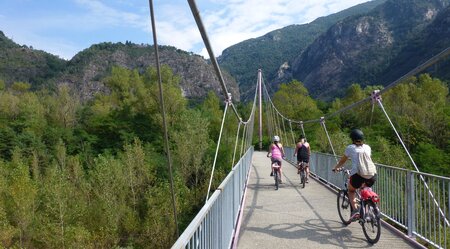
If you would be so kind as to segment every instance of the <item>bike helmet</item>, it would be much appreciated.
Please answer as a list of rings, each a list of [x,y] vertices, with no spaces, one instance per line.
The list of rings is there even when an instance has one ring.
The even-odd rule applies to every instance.
[[[350,134],[350,138],[353,140],[351,141],[364,140],[364,136],[363,132],[359,129],[353,129]]]
[[[280,141],[280,137],[276,135],[273,137],[273,141],[275,142],[279,142]]]

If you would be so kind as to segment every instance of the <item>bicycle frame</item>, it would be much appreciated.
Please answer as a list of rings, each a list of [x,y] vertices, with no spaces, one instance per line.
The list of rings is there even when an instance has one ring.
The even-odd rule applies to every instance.
[[[305,188],[305,184],[307,180],[307,164],[304,162],[299,162],[298,164],[298,168],[299,172],[298,172],[300,176],[300,183],[303,188]]]
[[[275,182],[276,191],[277,189],[278,191],[278,186],[280,182],[281,175],[281,171],[280,170],[281,166],[276,162],[272,163],[272,169]]]
[[[379,200],[379,196],[368,187],[364,184],[361,187],[355,190],[356,194],[356,205],[359,205],[359,217],[358,221],[362,228],[365,236],[369,243],[377,243],[380,237],[380,212],[377,203]],[[346,178],[344,182],[344,188],[339,192],[343,191],[345,197],[346,195],[350,203],[350,200],[348,194],[348,185],[350,178],[350,171],[344,168],[343,173]],[[343,219],[340,207],[340,199],[341,193],[338,196],[338,209],[339,215],[343,223],[346,225],[350,224],[353,220],[347,220],[349,221]],[[354,210],[353,209],[350,204],[350,211]],[[375,237],[372,236],[374,232]]]

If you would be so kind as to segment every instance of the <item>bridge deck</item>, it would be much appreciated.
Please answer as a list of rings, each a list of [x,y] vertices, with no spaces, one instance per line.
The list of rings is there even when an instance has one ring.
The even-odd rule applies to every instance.
[[[238,242],[238,249],[251,248],[271,248],[351,248],[372,247],[365,239],[361,226],[357,223],[353,223],[348,226],[343,226],[339,218],[336,207],[336,194],[315,180],[311,179],[304,189],[300,187],[300,182],[295,168],[288,163],[284,161],[283,174],[283,182],[277,192],[274,187],[273,178],[269,176],[270,172],[269,160],[266,156],[266,152],[259,152],[255,151],[245,201],[245,206],[242,219]],[[411,244],[382,226],[380,241],[372,248],[412,248]]]

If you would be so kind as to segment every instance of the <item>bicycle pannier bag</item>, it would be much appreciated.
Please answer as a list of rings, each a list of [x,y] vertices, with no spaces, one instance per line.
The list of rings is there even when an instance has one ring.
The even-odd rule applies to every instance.
[[[373,162],[368,154],[364,152],[359,152],[358,155],[359,156],[358,173],[361,177],[368,179],[372,178],[376,173],[377,173],[375,164]]]

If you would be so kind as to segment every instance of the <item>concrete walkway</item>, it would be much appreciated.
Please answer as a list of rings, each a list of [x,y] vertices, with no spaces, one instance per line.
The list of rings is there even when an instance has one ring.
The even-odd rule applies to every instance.
[[[279,190],[275,190],[273,177],[270,177],[270,161],[266,156],[266,152],[255,152],[253,158],[253,164],[251,169],[249,183],[245,199],[245,206],[242,219],[237,248],[241,249],[252,248],[262,249],[287,248],[388,248],[392,249],[405,248],[412,248],[411,244],[384,227],[382,228],[380,241],[374,245],[369,244],[365,238],[361,226],[356,222],[344,227],[339,218],[336,206],[336,194],[312,178],[304,189],[300,186],[300,181],[295,168],[287,162],[283,162],[283,182],[280,186]]]

